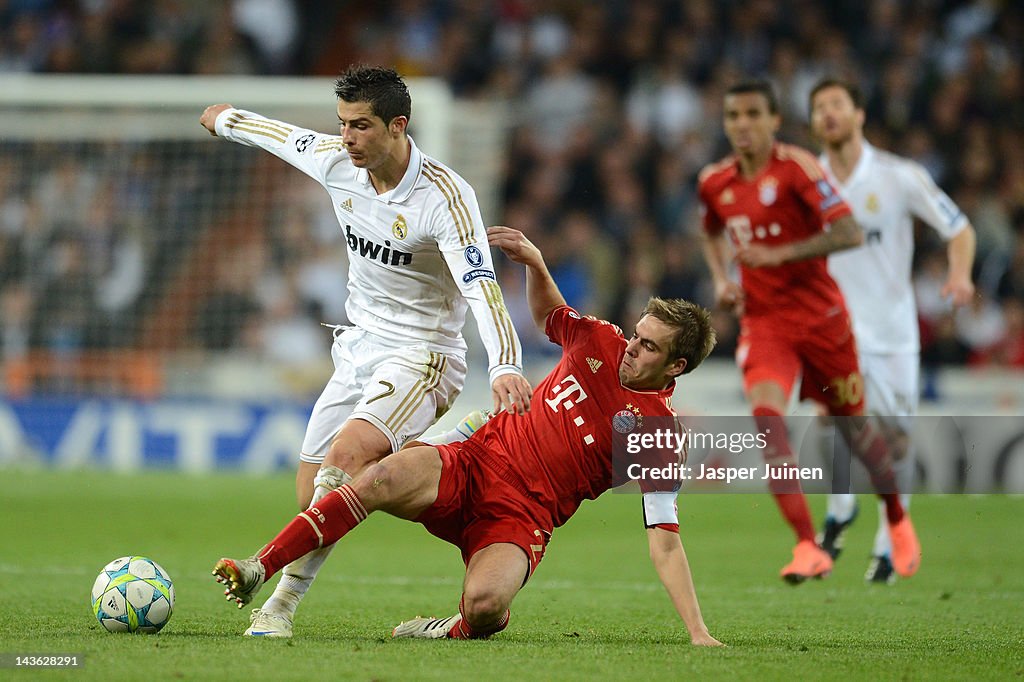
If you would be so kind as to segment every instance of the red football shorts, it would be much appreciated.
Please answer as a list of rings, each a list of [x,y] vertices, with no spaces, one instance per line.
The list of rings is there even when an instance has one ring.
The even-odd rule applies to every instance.
[[[764,381],[771,381],[781,386],[788,397],[795,382],[802,376],[800,398],[814,400],[825,405],[833,416],[859,415],[864,411],[864,383],[859,368],[855,341],[849,316],[843,310],[814,324],[804,326],[782,325],[777,320],[762,318],[743,318],[736,356],[737,362],[743,374],[744,390],[748,393],[753,386]]]
[[[499,473],[480,458],[465,450],[462,442],[437,447],[442,463],[438,494],[434,504],[416,519],[432,534],[460,548],[464,561],[467,565],[474,554],[485,547],[497,543],[511,543],[521,548],[529,560],[529,567],[524,584],[542,559],[552,528],[549,514],[529,496],[503,478]]]

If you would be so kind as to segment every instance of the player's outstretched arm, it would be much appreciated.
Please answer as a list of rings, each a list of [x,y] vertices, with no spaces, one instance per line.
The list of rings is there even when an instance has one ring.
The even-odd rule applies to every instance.
[[[208,106],[204,111],[200,118],[201,125],[208,130],[211,135],[217,136],[216,129],[216,121],[219,114],[228,109],[233,108],[232,105],[224,103]]]
[[[727,269],[730,256],[730,249],[724,231],[713,235],[704,232],[702,239],[702,250],[704,258],[713,279],[716,304],[723,309],[732,311],[739,315],[743,314],[743,293],[740,285],[729,278]]]
[[[543,331],[548,316],[553,309],[566,304],[565,300],[549,272],[540,250],[520,231],[509,227],[495,226],[487,229],[489,245],[498,247],[511,261],[527,266],[527,298],[535,324]]]
[[[847,215],[837,219],[830,225],[830,229],[803,240],[777,246],[768,246],[756,244],[747,245],[739,249],[737,259],[747,267],[774,267],[787,263],[805,260],[860,246],[863,242],[863,231],[852,216]]]
[[[724,646],[721,642],[710,635],[702,617],[686,555],[678,534],[674,532],[655,527],[647,530],[651,559],[668,594],[689,632],[692,644],[702,646]]]
[[[968,304],[974,296],[975,288],[971,278],[971,274],[975,258],[976,244],[976,234],[972,225],[968,225],[947,242],[947,253],[949,265],[948,277],[941,291],[942,297],[949,297],[955,306],[960,306]]]

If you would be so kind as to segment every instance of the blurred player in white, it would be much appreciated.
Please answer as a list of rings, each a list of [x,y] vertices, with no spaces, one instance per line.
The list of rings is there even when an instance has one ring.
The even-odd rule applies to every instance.
[[[346,311],[353,328],[336,328],[332,354],[335,370],[313,409],[302,446],[295,491],[301,511],[360,473],[364,468],[415,440],[446,411],[464,386],[466,346],[462,332],[469,302],[488,356],[494,408],[522,414],[528,409],[532,390],[522,373],[521,346],[496,280],[486,234],[473,188],[449,168],[422,153],[407,132],[412,103],[406,84],[393,69],[361,66],[349,69],[335,82],[340,135],[325,135],[222,104],[209,106],[199,121],[213,135],[270,152],[318,181],[328,192],[350,253]],[[286,566],[274,594],[254,615],[246,636],[291,637],[295,610],[330,550],[327,546]]]
[[[860,89],[842,80],[828,78],[817,83],[810,95],[811,128],[824,147],[820,161],[864,230],[864,246],[829,255],[828,271],[840,286],[853,321],[861,370],[864,375],[867,411],[881,417],[894,448],[898,488],[903,491],[912,490],[914,465],[909,435],[911,417],[917,412],[920,343],[915,301],[910,279],[914,245],[913,222],[915,217],[930,225],[947,243],[949,273],[941,293],[956,305],[968,304],[975,292],[971,277],[975,251],[975,232],[966,216],[936,184],[920,164],[874,147],[863,138],[865,116]],[[835,559],[842,547],[843,534],[858,512],[854,494],[830,495],[828,513],[819,542]],[[881,515],[866,580],[889,583],[896,579],[890,559],[891,546],[887,525]],[[902,495],[904,508],[909,506],[909,492]]]

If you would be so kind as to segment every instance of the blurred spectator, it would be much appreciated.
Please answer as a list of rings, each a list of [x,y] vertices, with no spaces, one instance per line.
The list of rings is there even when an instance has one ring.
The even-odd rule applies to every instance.
[[[613,241],[601,231],[593,216],[589,212],[575,211],[566,216],[562,224],[561,233],[556,240],[564,244],[567,251],[572,254],[572,259],[579,264],[581,273],[586,281],[585,298],[579,302],[579,309],[605,320],[613,313],[613,306],[621,285],[620,266],[620,255]]]
[[[996,291],[998,296],[1001,300],[1015,299],[1019,301],[1024,301],[1024,231],[1017,234],[1012,254],[1008,259],[999,278]]]
[[[700,97],[695,87],[686,80],[681,63],[675,55],[667,55],[662,60],[639,74],[629,92],[625,104],[626,112],[629,122],[638,133],[645,136],[657,135],[662,143],[671,146],[697,127],[703,115]]]
[[[1003,302],[1002,311],[1005,324],[1004,338],[989,350],[986,361],[998,365],[1024,369],[1024,301],[1017,299],[1008,299]]]
[[[658,296],[681,298],[694,301],[701,300],[702,294],[703,274],[701,270],[701,249],[698,236],[675,235],[667,238],[661,244],[662,271],[656,287]]]
[[[89,270],[89,262],[85,243],[70,227],[62,226],[57,229],[48,250],[42,288],[38,300],[39,313],[34,315],[32,333],[33,345],[52,351],[59,355],[72,356],[93,345],[100,330],[97,325],[96,294],[94,281]]]
[[[954,315],[956,334],[974,356],[979,358],[983,357],[1004,340],[1006,332],[1006,322],[999,306],[983,293],[979,292],[975,297],[971,305],[958,308]]]
[[[941,317],[953,311],[952,303],[940,294],[946,278],[946,264],[944,255],[940,250],[934,249],[923,255],[914,274],[913,283],[916,302],[919,316],[925,326],[934,326]]]
[[[225,258],[217,260],[217,270],[212,291],[200,308],[195,323],[196,334],[204,348],[212,350],[227,350],[241,346],[243,338],[253,343],[256,335],[261,307],[254,294],[256,282],[263,271],[264,254],[260,245],[252,244],[237,251],[233,258]]]
[[[107,347],[123,347],[129,345],[134,337],[137,315],[134,305],[143,289],[147,267],[146,247],[142,230],[138,225],[120,220],[116,213],[115,197],[109,186],[106,191],[98,192],[91,202],[87,213],[83,218],[84,237],[89,255],[90,268],[95,287],[97,324],[102,331],[95,341],[96,345]]]
[[[299,293],[294,282],[289,282],[287,287],[269,303],[265,317],[254,331],[257,336],[255,343],[262,357],[270,361],[293,367],[302,367],[317,363],[329,349],[332,338],[329,330],[316,323],[301,307]]]
[[[27,356],[30,346],[31,325],[34,303],[29,287],[22,282],[8,282],[0,291],[0,359],[7,362]]]
[[[192,61],[192,72],[203,75],[239,75],[254,74],[259,71],[257,59],[244,38],[236,27],[229,7],[224,5],[207,20],[204,39]]]
[[[938,382],[938,368],[944,365],[963,365],[970,356],[970,349],[958,338],[953,313],[946,313],[935,319],[928,331],[922,330],[922,398],[929,400],[939,399]]]
[[[596,94],[596,86],[592,79],[581,71],[574,55],[567,51],[549,60],[541,75],[526,93],[526,105],[523,114],[533,134],[537,136],[537,146],[548,155],[555,155],[565,150],[567,141],[571,139],[573,130],[588,124],[589,113]]]
[[[273,74],[287,74],[294,68],[294,53],[298,41],[299,19],[294,0],[235,0],[232,4],[232,13],[235,26],[239,32],[251,40],[265,72]]]
[[[552,343],[534,321],[526,297],[525,269],[506,267],[499,271],[499,281],[510,317],[519,335],[525,358],[537,355],[557,355],[559,347]],[[528,359],[525,366],[527,372],[531,372],[531,364]],[[536,378],[530,376],[531,381]]]

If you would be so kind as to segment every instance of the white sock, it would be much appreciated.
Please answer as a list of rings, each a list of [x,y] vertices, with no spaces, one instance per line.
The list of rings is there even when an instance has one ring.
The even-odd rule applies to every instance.
[[[462,442],[468,439],[469,436],[465,434],[457,428],[441,434],[429,437],[421,438],[422,441],[430,445],[445,445],[458,442]]]
[[[828,498],[827,515],[840,523],[848,521],[853,515],[856,504],[856,495],[849,493],[843,493],[839,494],[830,494]]]
[[[873,552],[873,556],[879,557],[882,556],[891,557],[892,548],[887,519],[885,503],[881,499],[878,503],[879,522],[874,541]],[[900,500],[905,512],[909,512],[911,494],[900,494]]]
[[[313,582],[320,568],[326,560],[335,545],[333,544],[312,551],[289,564],[282,571],[282,575],[271,596],[263,605],[262,610],[272,612],[289,618],[293,618],[299,604]]]
[[[445,445],[458,442],[462,442],[470,438],[472,434],[487,422],[491,417],[489,412],[479,410],[471,413],[464,418],[456,428],[439,435],[420,439],[424,442],[430,445]]]
[[[893,469],[895,476],[897,487],[901,494],[908,494],[912,493],[916,482],[916,462],[913,450],[913,446],[911,446],[910,451],[901,459],[893,463]]]
[[[333,544],[312,551],[288,564],[282,570],[282,575],[270,597],[261,608],[266,611],[287,617],[293,618],[299,604],[315,579],[316,575],[334,547]],[[315,504],[330,492],[351,481],[352,477],[337,467],[325,465],[320,470],[314,480],[314,493],[310,506]]]

